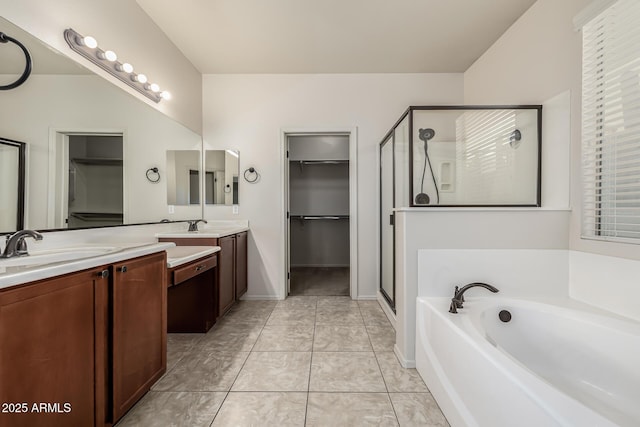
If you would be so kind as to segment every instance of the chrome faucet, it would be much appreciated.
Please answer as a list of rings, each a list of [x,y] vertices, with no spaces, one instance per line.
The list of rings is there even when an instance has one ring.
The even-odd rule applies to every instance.
[[[197,232],[198,230],[198,226],[197,226],[199,222],[207,223],[207,221],[203,219],[200,219],[196,220],[190,220],[188,221],[189,225],[188,231],[191,232]]]
[[[493,286],[485,283],[479,282],[474,282],[466,285],[459,289],[458,286],[455,287],[454,292],[454,296],[451,301],[449,312],[455,314],[456,314],[458,308],[463,308],[464,298],[463,293],[471,288],[476,287],[482,287],[494,293],[500,292],[499,290]]]
[[[20,230],[13,234],[7,236],[5,250],[0,256],[0,258],[10,258],[28,255],[27,244],[25,240],[26,237],[31,237],[38,241],[43,239],[42,234],[32,230]]]

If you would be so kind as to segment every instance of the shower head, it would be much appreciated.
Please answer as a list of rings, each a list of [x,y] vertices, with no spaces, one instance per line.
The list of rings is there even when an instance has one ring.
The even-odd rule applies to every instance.
[[[428,128],[424,129],[420,128],[422,129],[419,129],[419,139],[425,142],[425,144],[428,140],[432,139],[435,135],[435,131],[431,128]]]

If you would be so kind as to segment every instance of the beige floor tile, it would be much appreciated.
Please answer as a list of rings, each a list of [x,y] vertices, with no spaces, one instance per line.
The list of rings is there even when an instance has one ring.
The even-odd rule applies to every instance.
[[[206,352],[198,351],[186,355],[177,363],[173,369],[162,377],[153,387],[153,391],[228,391],[233,383],[238,373],[242,367],[249,353],[245,352],[224,353],[220,352]]]
[[[312,351],[312,347],[314,334],[314,325],[299,326],[293,325],[266,325],[263,329],[252,351],[299,351],[308,352]]]
[[[318,308],[324,307],[331,308],[353,308],[358,307],[358,301],[354,300],[349,296],[318,296]]]
[[[375,306],[360,306],[361,313],[365,324],[366,325],[390,326],[391,325],[386,315],[380,307],[379,305]]]
[[[290,427],[304,426],[307,397],[306,393],[264,392],[230,392],[212,425],[221,427],[268,426]]]
[[[316,313],[316,325],[363,325],[363,318],[357,305],[354,307],[329,307],[325,306],[321,307],[319,306]]]
[[[401,427],[412,427],[416,426],[435,427],[448,427],[449,425],[437,404],[430,393],[390,393],[390,397],[392,402]]]
[[[364,326],[349,326],[327,325],[317,325],[315,329],[315,334],[313,342],[313,351],[331,352],[348,351],[372,351],[372,347],[366,330]]]
[[[309,393],[307,411],[307,427],[324,427],[328,426],[337,427],[372,426],[394,426],[398,425],[389,397],[387,393]]]
[[[278,302],[275,308],[292,308],[311,309],[315,310],[317,304],[318,296],[290,296],[283,300]]]
[[[265,310],[254,312],[249,310],[245,310],[231,311],[218,321],[221,325],[225,325],[231,323],[235,325],[240,324],[264,325],[269,317],[272,310]]]
[[[154,427],[158,426],[175,427],[204,427],[210,425],[226,396],[226,392],[157,392],[151,391],[144,396],[126,415],[117,425],[117,427]]]
[[[373,352],[313,352],[309,391],[332,392],[387,392],[384,381]]]
[[[251,350],[256,342],[264,325],[231,324],[227,323],[225,324],[217,325],[209,331],[195,347],[203,351],[217,351],[234,352],[232,351],[246,352]]]
[[[185,355],[189,353],[192,348],[203,338],[204,334],[167,334],[167,371],[171,370],[180,359]]]
[[[393,352],[380,352],[376,354],[387,388],[389,392],[428,392],[427,388],[416,369],[408,369],[401,366]]]
[[[273,310],[267,322],[267,325],[314,325],[316,318],[316,311],[314,308],[313,310],[304,308],[286,307],[284,308],[280,307]]]
[[[252,352],[249,356],[232,387],[232,391],[307,391],[308,387],[311,357],[311,352]]]
[[[395,331],[391,325],[389,324],[384,326],[374,325],[367,325],[366,328],[374,351],[378,352],[383,351],[393,351],[395,346],[396,338]]]

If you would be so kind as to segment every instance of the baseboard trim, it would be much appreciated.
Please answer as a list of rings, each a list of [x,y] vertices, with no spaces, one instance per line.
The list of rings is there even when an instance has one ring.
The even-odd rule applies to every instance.
[[[406,359],[396,344],[395,346],[394,344],[394,352],[400,363],[404,368],[416,368],[416,363],[415,359],[411,360]]]

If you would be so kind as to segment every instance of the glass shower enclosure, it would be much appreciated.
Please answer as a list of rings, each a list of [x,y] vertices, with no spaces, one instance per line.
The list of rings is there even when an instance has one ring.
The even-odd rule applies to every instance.
[[[408,108],[380,142],[380,292],[395,312],[395,212],[398,208],[541,207],[541,129],[542,107],[538,105],[519,105],[515,106],[413,106]]]

